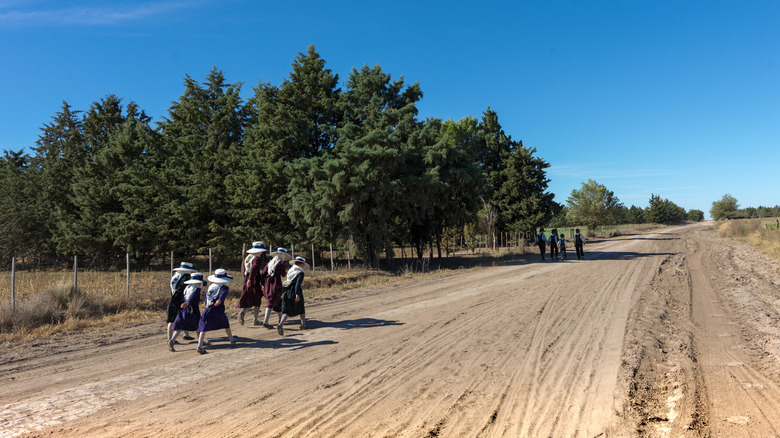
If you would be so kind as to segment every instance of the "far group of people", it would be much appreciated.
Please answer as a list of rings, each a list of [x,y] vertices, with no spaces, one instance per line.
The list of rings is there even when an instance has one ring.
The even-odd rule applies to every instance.
[[[539,247],[542,260],[545,260],[546,246],[549,245],[550,255],[550,260],[560,260],[567,260],[567,243],[569,243],[562,232],[559,236],[557,229],[552,229],[549,238],[547,238],[542,227],[536,237],[534,244]],[[585,239],[580,232],[580,229],[576,229],[576,233],[574,237],[574,242],[577,259],[580,260],[584,259],[584,253],[583,248]]]
[[[284,336],[283,326],[289,316],[300,316],[300,329],[306,329],[305,309],[302,287],[304,271],[309,266],[304,257],[293,257],[282,247],[271,253],[260,241],[253,243],[243,262],[244,281],[240,298],[237,306],[240,310],[238,316],[239,323],[244,326],[246,310],[253,309],[253,325],[262,325],[270,330],[276,328],[279,335]],[[224,329],[231,345],[235,345],[236,341],[231,331],[225,308],[225,300],[229,292],[228,283],[234,279],[223,269],[217,269],[207,279],[188,262],[182,262],[171,278],[171,297],[167,313],[167,344],[170,351],[174,351],[178,335],[183,332],[185,341],[194,339],[189,332],[198,331],[197,353],[205,354],[207,345],[206,332]],[[199,312],[201,288],[210,282],[204,298],[205,310]],[[260,323],[259,312],[264,297],[266,301],[264,320]],[[272,326],[269,321],[272,311],[278,315],[278,324]]]

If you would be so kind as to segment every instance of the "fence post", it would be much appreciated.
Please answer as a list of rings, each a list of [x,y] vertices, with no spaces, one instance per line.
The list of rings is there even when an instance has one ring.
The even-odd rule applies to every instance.
[[[15,268],[16,264],[15,261],[15,257],[12,257],[11,278],[11,309],[12,313],[15,313]]]
[[[330,255],[331,267],[331,271],[334,271],[333,253],[332,243],[330,245]]]
[[[210,246],[209,251],[209,276],[212,272],[212,249]]]
[[[243,243],[242,246],[242,254],[241,259],[242,267],[241,271],[243,271],[243,261],[245,260],[246,256],[246,243]]]
[[[291,255],[294,260],[295,256],[294,243],[291,243]]]
[[[347,251],[348,267],[348,269],[352,270],[351,269],[351,262],[350,253],[348,249]]]
[[[126,253],[126,267],[127,271],[126,278],[126,295],[129,300],[130,294],[130,260],[129,253]]]
[[[315,271],[316,269],[314,253],[314,246],[312,243],[311,248],[312,250],[311,255],[312,267],[312,271]]]
[[[171,276],[173,276],[174,262],[174,251],[171,251],[170,262],[170,272]]]
[[[77,281],[78,277],[77,272],[77,259],[78,261],[77,255],[74,255],[74,284],[73,289],[75,293],[77,290]]]

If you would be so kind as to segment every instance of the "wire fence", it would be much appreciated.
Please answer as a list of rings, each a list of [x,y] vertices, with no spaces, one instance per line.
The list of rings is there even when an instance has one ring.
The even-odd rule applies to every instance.
[[[62,256],[21,260],[13,257],[0,268],[0,284],[8,286],[0,286],[0,303],[10,303],[10,312],[16,312],[18,301],[28,298],[37,292],[51,292],[62,295],[82,294],[86,296],[141,301],[155,302],[168,297],[168,283],[175,267],[184,261],[193,263],[194,268],[205,273],[210,273],[219,268],[225,269],[237,280],[243,282],[242,263],[250,246],[244,244],[240,252],[236,249],[234,257],[226,256],[216,257],[210,247],[207,253],[191,256],[179,256],[173,251],[151,262],[134,260],[130,254],[114,255],[101,259],[94,257],[75,255],[69,260]],[[407,266],[412,263],[438,258],[441,250],[441,257],[449,258],[494,253],[498,251],[524,253],[524,246],[531,233],[500,233],[494,236],[477,235],[467,239],[462,237],[444,242],[438,247],[426,247],[421,256],[413,245],[402,245],[393,247],[390,253],[381,254],[380,261],[384,269]],[[323,274],[362,267],[362,260],[356,260],[351,246],[334,247],[331,243],[326,247],[310,244],[290,244],[286,247],[293,257],[302,256],[306,258],[314,272]],[[278,247],[269,245],[271,252]]]

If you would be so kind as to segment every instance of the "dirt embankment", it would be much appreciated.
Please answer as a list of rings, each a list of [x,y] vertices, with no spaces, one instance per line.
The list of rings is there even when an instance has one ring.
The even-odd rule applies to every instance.
[[[403,437],[466,436],[498,437],[695,436],[778,436],[779,389],[777,265],[744,246],[717,238],[705,224],[595,242],[586,246],[586,260],[559,262],[530,261],[398,281],[307,301],[310,330],[302,330],[291,320],[283,337],[262,327],[240,326],[231,318],[238,345],[230,349],[223,332],[210,333],[212,344],[207,355],[197,355],[194,343],[182,343],[173,354],[166,349],[163,324],[143,324],[103,334],[71,336],[0,350],[0,436],[328,436]]]

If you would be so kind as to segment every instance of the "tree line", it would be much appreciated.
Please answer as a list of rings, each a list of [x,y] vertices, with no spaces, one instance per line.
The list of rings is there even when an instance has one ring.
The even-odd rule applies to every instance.
[[[768,207],[763,206],[755,207],[749,207],[739,208],[739,204],[736,198],[729,194],[725,194],[721,199],[713,202],[710,212],[711,216],[715,220],[742,219],[776,217],[780,217],[780,206]]]
[[[640,224],[648,223],[667,224],[683,223],[687,221],[696,222],[704,220],[704,212],[696,209],[687,210],[671,201],[656,194],[651,194],[648,202],[648,206],[644,208],[633,205],[626,207],[611,190],[589,178],[588,182],[583,182],[580,190],[574,189],[567,200],[567,204],[553,220],[553,225],[560,227],[572,227],[580,225],[586,225],[592,230],[601,225]]]
[[[44,127],[31,153],[6,150],[0,160],[0,253],[5,258],[82,254],[102,260],[129,255],[144,264],[173,250],[182,256],[200,254],[209,247],[218,255],[233,254],[245,242],[260,239],[272,242],[300,242],[347,247],[368,266],[377,266],[381,253],[391,258],[394,245],[414,245],[418,256],[454,240],[471,241],[476,233],[494,239],[502,232],[526,232],[549,222],[562,208],[548,191],[547,163],[532,149],[504,132],[496,112],[487,107],[479,119],[469,116],[459,120],[419,119],[417,106],[423,95],[419,83],[407,84],[402,77],[395,80],[379,66],[353,68],[343,86],[312,46],[295,57],[289,75],[278,85],[260,82],[246,101],[241,96],[242,83],[227,83],[223,73],[214,67],[202,83],[185,74],[184,91],[155,126],[139,105],[109,94],[82,112],[65,103]]]

